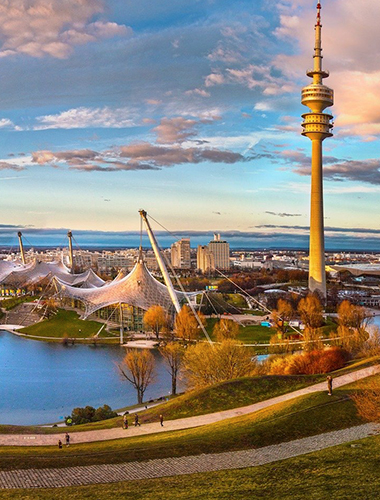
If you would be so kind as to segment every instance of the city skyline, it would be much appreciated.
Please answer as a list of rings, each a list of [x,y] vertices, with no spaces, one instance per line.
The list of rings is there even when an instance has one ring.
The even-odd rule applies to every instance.
[[[300,135],[299,115],[304,111],[298,99],[310,61],[316,1],[226,2],[177,1],[165,6],[160,2],[122,2],[118,0],[66,2],[35,0],[35,9],[27,8],[28,3],[21,0],[15,5],[0,7],[0,97],[2,104],[0,119],[0,178],[2,185],[0,244],[8,244],[14,227],[26,233],[55,234],[63,227],[85,235],[128,234],[139,229],[138,209],[143,208],[179,236],[218,232],[227,239],[236,232],[236,247],[250,239],[249,247],[306,246],[309,221],[310,171],[309,146]],[[331,71],[330,84],[335,90],[335,135],[325,150],[325,205],[326,249],[375,249],[380,241],[380,229],[375,217],[380,187],[377,141],[380,130],[380,107],[376,98],[380,71],[376,64],[378,32],[376,22],[380,8],[374,1],[333,0],[323,3],[324,63]]]

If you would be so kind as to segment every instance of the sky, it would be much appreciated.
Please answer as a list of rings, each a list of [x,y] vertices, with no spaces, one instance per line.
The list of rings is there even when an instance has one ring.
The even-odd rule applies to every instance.
[[[177,236],[191,235],[192,241],[207,243],[213,232],[219,232],[236,247],[308,247],[311,142],[301,135],[301,114],[308,111],[300,102],[301,88],[311,82],[305,73],[312,63],[316,0],[307,0],[79,0],[0,0],[0,245],[16,243],[16,231],[20,228],[32,244],[58,244],[68,228],[85,244],[116,243],[130,247],[140,226],[138,210],[142,208]],[[380,249],[379,203],[380,185],[380,160],[378,149],[380,130],[380,31],[378,27],[380,4],[377,0],[323,0],[322,5],[323,66],[331,72],[324,83],[335,90],[334,137],[324,141],[324,178],[326,245],[327,249]],[[153,229],[161,229],[153,220]]]

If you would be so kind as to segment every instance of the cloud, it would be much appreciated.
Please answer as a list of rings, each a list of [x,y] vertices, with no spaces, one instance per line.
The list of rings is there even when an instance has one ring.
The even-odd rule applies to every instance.
[[[225,77],[220,73],[212,73],[208,75],[207,75],[205,79],[205,86],[207,87],[211,87],[217,85],[223,85],[221,84],[225,83]]]
[[[199,88],[194,88],[196,89],[186,91],[185,94],[188,95],[194,95],[204,97],[210,97],[210,93],[203,89]]]
[[[99,20],[91,22],[93,17],[104,12],[105,6],[103,0],[13,0],[0,3],[0,38],[2,42],[0,50],[0,57],[6,57],[18,54],[27,55],[33,57],[42,57],[47,55],[56,58],[63,59],[68,57],[76,45],[82,45],[102,39],[117,36],[126,36],[131,34],[131,28],[112,22],[104,22]]]
[[[163,117],[159,125],[152,130],[157,133],[157,142],[162,144],[175,143],[179,143],[183,142],[192,137],[196,136],[195,126],[199,123],[195,120],[191,119],[186,119],[182,117],[169,118]]]
[[[24,170],[24,168],[23,166],[8,162],[0,160],[0,171],[5,170],[9,170],[20,171]]]
[[[61,129],[92,128],[122,128],[134,126],[135,124],[136,113],[128,108],[124,108],[112,109],[108,107],[98,108],[91,108],[81,107],[67,110],[58,114],[41,116],[36,118],[38,125],[33,126],[34,130]]]
[[[32,154],[32,163],[42,166],[62,167],[66,165],[71,169],[90,172],[95,171],[109,172],[116,171],[151,170],[159,170],[163,168],[183,164],[195,164],[205,162],[222,163],[231,164],[248,160],[240,154],[227,150],[196,147],[184,148],[177,144],[164,146],[145,142],[126,145],[112,151],[97,152],[89,149],[57,152],[46,150],[37,151]]]
[[[284,217],[297,217],[302,216],[302,214],[294,213],[277,213],[270,211],[265,211],[264,213],[271,215],[278,216],[283,218]]]
[[[325,226],[325,231],[328,233],[335,233],[358,234],[365,234],[380,235],[380,229],[368,228],[349,228],[334,226]],[[254,226],[258,229],[279,229],[293,231],[302,231],[309,232],[310,228],[309,226],[289,225],[283,225],[266,224]]]

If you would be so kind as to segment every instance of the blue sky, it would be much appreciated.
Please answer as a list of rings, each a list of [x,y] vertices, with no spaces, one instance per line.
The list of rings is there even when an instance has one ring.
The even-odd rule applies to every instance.
[[[138,208],[143,208],[172,231],[204,235],[217,231],[231,236],[239,230],[248,246],[307,244],[310,181],[309,172],[310,141],[300,135],[301,114],[307,111],[300,103],[300,89],[310,81],[304,74],[312,62],[316,2],[312,0],[235,0],[170,0],[16,0],[0,2],[0,141],[1,223],[7,235],[16,225],[41,244],[47,229],[68,228],[74,231],[91,230],[94,240],[105,231],[127,234],[139,229]],[[335,90],[334,137],[325,141],[325,203],[326,245],[331,248],[378,248],[380,173],[378,142],[380,131],[379,68],[380,34],[377,26],[380,10],[377,0],[331,0],[322,3],[324,65],[332,75],[324,82]]]

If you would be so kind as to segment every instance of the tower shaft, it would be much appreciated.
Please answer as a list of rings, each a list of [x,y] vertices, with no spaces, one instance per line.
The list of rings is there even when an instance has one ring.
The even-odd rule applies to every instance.
[[[322,138],[317,138],[312,140],[312,162],[311,185],[310,216],[310,231],[309,254],[309,287],[310,291],[318,290],[325,298],[326,294],[325,267],[325,259],[323,203],[323,182],[322,159]]]
[[[313,80],[311,84],[302,89],[302,104],[310,108],[310,112],[301,115],[304,120],[302,124],[303,130],[302,134],[310,139],[312,143],[311,174],[310,234],[309,253],[309,290],[313,292],[317,291],[325,299],[326,295],[325,260],[323,197],[323,166],[322,143],[325,138],[332,136],[331,130],[333,126],[331,122],[332,116],[324,112],[325,108],[333,105],[333,90],[323,84],[323,79],[328,77],[329,73],[322,69],[321,7],[321,2],[317,3],[317,20],[315,28],[314,64],[312,70],[307,71],[307,75]]]

